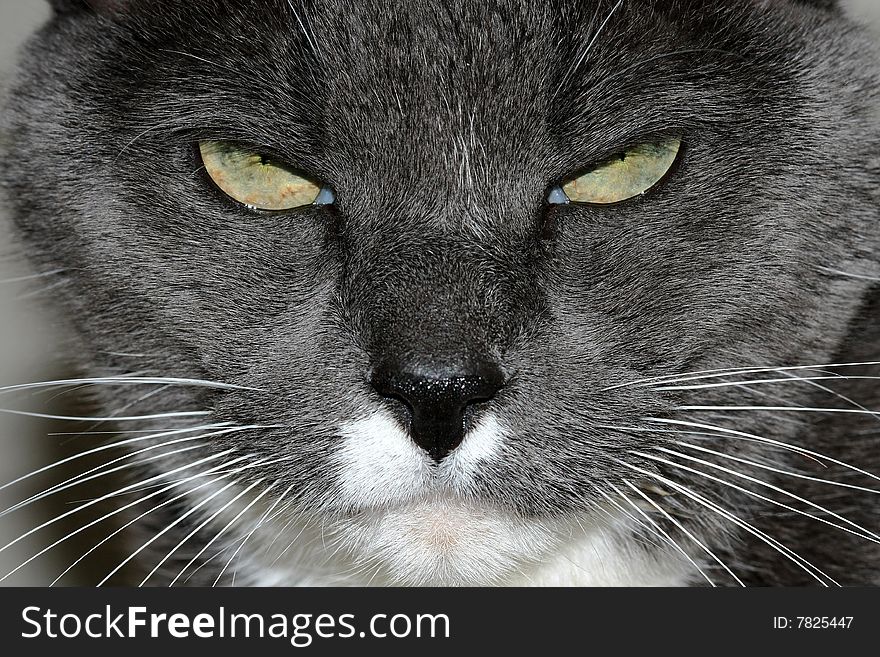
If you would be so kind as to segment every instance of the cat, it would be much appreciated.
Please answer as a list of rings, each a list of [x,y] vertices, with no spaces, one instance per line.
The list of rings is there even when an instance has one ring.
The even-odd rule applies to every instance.
[[[70,520],[109,503],[97,527],[117,521],[127,552],[94,580],[149,585],[563,585],[660,586],[860,585],[879,584],[880,362],[880,138],[876,68],[871,39],[831,1],[787,0],[451,0],[249,0],[53,0],[54,17],[28,44],[3,118],[9,142],[1,176],[22,250],[55,287],[57,305],[71,324],[83,378],[46,384],[51,389],[87,385],[101,411],[123,431],[111,442],[80,443],[106,463],[45,493],[88,485],[105,487],[62,515]],[[43,525],[3,544],[36,540]]]

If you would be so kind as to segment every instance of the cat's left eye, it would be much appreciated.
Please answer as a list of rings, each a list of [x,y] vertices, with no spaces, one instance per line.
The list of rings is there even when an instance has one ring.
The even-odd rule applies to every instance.
[[[329,205],[335,200],[331,189],[294,171],[264,154],[224,141],[202,141],[199,145],[200,154],[206,171],[218,188],[231,198],[253,209],[272,211],[282,211],[312,205]]]
[[[552,190],[548,199],[552,204],[562,204],[571,202],[601,205],[608,205],[628,200],[639,196],[651,190],[666,177],[677,160],[682,147],[681,138],[670,138],[654,143],[647,143],[625,150],[579,176],[573,178]]]

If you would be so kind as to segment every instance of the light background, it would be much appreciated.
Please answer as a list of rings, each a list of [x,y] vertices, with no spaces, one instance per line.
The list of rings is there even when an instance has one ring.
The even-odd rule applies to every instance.
[[[9,280],[28,275],[27,271],[16,261],[11,248],[2,205],[0,200],[0,386],[16,384],[55,378],[64,373],[64,354],[57,338],[56,322],[63,321],[41,306],[38,282]],[[47,427],[38,421],[0,413],[0,485],[44,464],[48,455]],[[48,15],[47,4],[41,0],[0,0],[0,96],[11,74],[19,45]],[[0,547],[34,525],[34,517],[26,512],[5,517],[0,525]],[[848,6],[851,14],[871,22],[880,36],[880,0],[849,0]],[[29,556],[34,544],[24,541],[0,554],[0,576]],[[31,570],[9,579],[4,584],[26,584],[46,581],[44,573]],[[59,552],[54,563],[42,561],[40,567],[56,572],[64,568],[70,557]],[[0,489],[0,510],[20,499],[20,493]],[[10,408],[9,401],[0,395],[0,408]]]

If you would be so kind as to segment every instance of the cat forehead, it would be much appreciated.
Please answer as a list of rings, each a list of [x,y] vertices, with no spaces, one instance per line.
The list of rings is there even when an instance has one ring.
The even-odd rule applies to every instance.
[[[515,105],[520,112],[527,111],[533,102],[567,83],[589,85],[591,80],[616,72],[640,58],[687,48],[702,30],[693,12],[681,23],[682,6],[690,3],[655,0],[557,0],[541,3],[512,0],[425,0],[417,3],[400,0],[369,0],[353,3],[289,0],[267,0],[249,3],[219,3],[225,10],[216,12],[215,3],[188,3],[180,12],[193,14],[184,28],[167,23],[173,12],[153,10],[147,19],[159,21],[154,31],[167,46],[168,31],[190,53],[206,58],[218,55],[226,65],[207,72],[234,79],[246,76],[257,87],[267,87],[270,93],[317,81],[309,92],[323,98],[333,96],[336,103],[358,104],[356,116],[368,111],[386,111],[401,103],[402,97],[413,92],[431,102],[445,104],[453,115],[490,97],[495,101],[495,118],[503,123]],[[628,78],[650,77],[650,71],[632,68]],[[176,63],[199,67],[198,57]],[[747,0],[733,0],[729,6],[741,5]],[[505,107],[505,96],[514,103]]]
[[[523,0],[367,0],[356,3],[320,0],[265,0],[243,3],[215,2],[193,3],[168,0],[154,4],[142,3],[146,23],[156,21],[161,37],[177,34],[186,41],[194,31],[197,38],[210,33],[227,40],[243,39],[265,44],[265,55],[283,56],[279,47],[292,48],[303,55],[303,64],[340,67],[355,72],[362,69],[375,74],[414,68],[422,71],[441,70],[447,73],[472,67],[515,68],[525,74],[524,65],[538,65],[559,55],[577,57],[601,54],[610,47],[650,51],[664,32],[675,31],[680,42],[703,27],[693,26],[706,11],[704,3],[687,0],[552,0],[543,3]],[[743,8],[751,5],[751,0],[731,0],[724,11],[714,11],[730,23],[737,21],[735,7]]]

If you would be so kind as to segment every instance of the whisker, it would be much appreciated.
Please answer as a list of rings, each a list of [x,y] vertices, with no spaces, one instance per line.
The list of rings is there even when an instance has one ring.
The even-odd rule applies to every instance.
[[[825,385],[819,383],[802,377],[797,377],[791,373],[784,373],[793,380],[798,381],[804,381],[809,385],[829,394],[865,412],[869,412],[870,410],[849,397],[838,392]],[[842,377],[841,380],[846,380],[849,378],[857,378],[855,377]],[[876,378],[880,381],[880,376]],[[863,377],[866,378],[875,378],[873,377]]]
[[[304,522],[298,533],[296,535],[287,545],[275,558],[270,565],[270,567],[274,566],[294,545],[297,541],[302,535],[305,531],[308,526],[308,521]],[[289,525],[293,521],[292,517],[291,520],[286,524]]]
[[[876,480],[880,481],[880,477],[851,464],[834,458],[829,455],[804,448],[793,444],[743,432],[734,432],[734,434],[727,434],[720,426],[715,428],[715,432],[720,432],[723,436],[718,433],[684,432],[671,432],[704,437],[716,438],[729,436],[739,440],[760,442],[791,451],[816,463],[823,468],[830,468],[829,463],[837,465]]]
[[[55,586],[63,577],[92,553],[137,522],[161,508],[179,501],[190,496],[197,491],[207,486],[213,485],[229,475],[225,474],[200,484],[153,507],[139,515],[111,533],[87,551],[65,569],[49,586]],[[177,482],[156,493],[156,495],[166,492],[184,482]],[[142,504],[149,497],[145,497],[135,501],[132,505]],[[115,514],[111,513],[100,519],[96,523],[108,518]],[[195,479],[204,475],[198,475],[191,478]]]
[[[669,374],[635,380],[602,388],[606,391],[632,386],[639,387],[673,383],[678,383],[685,381],[699,380],[747,374],[757,374],[788,371],[807,370],[822,370],[840,368],[870,366],[880,366],[880,361],[868,361],[864,362],[838,363],[790,366],[786,366],[727,368],[711,369],[680,374]]]
[[[185,512],[179,516],[163,529],[157,533],[144,543],[121,562],[102,579],[96,586],[101,587],[127,564],[150,545],[187,518],[195,513],[201,508],[233,486],[237,482],[234,480],[229,482],[213,493],[190,508]],[[251,484],[251,488],[257,484],[259,481]]]
[[[69,285],[71,280],[67,279],[61,279],[51,284],[39,289],[28,292],[15,295],[14,299],[19,302],[34,298],[51,291]]]
[[[105,451],[118,447],[168,436],[197,431],[228,426],[229,422],[212,425],[204,425],[197,427],[172,430],[165,432],[119,441],[70,456],[38,469],[0,486],[0,491],[26,480],[32,477],[46,472],[62,465]]]
[[[652,499],[643,491],[627,480],[623,480],[630,488],[644,499],[648,503],[658,510],[665,518],[674,524],[686,535],[715,561],[742,587],[746,586],[739,577],[711,550],[682,524]]]
[[[759,462],[728,454],[715,450],[681,441],[673,441],[673,444],[711,454],[747,465],[787,476],[833,486],[856,490],[863,492],[874,494],[880,494],[880,490],[873,489],[843,482],[839,482],[815,477],[773,467]]]
[[[287,3],[295,17],[297,22],[313,53],[318,60],[321,60],[321,56],[317,47],[316,40],[314,36],[307,28],[295,7],[292,0],[287,0]]]
[[[190,581],[198,572],[208,565],[215,559],[225,552],[229,551],[232,547],[232,545],[228,545],[230,546],[225,546],[206,559],[188,575],[184,581],[184,585]]]
[[[769,438],[714,425],[678,420],[655,418],[643,418],[647,421],[659,423],[693,427],[708,430],[716,434],[720,433],[726,435],[773,445],[791,451],[807,458],[811,458],[823,467],[829,467],[823,461],[834,463],[878,480],[878,477],[844,462],[835,459],[829,456],[805,448]]]
[[[818,457],[822,457],[817,453],[811,453],[807,450],[798,446],[771,439],[761,436],[714,425],[678,420],[648,417],[642,419],[648,422],[698,428],[707,430],[703,432],[675,430],[666,430],[644,427],[622,427],[606,425],[596,425],[596,427],[618,431],[624,431],[658,433],[669,433],[681,435],[688,435],[705,436],[717,439],[721,437],[733,437],[749,441],[758,442],[772,445],[781,449],[787,450],[814,461],[822,467],[829,467]]]
[[[778,506],[878,544],[880,544],[880,536],[852,521],[822,506],[770,483],[711,462],[664,448],[657,448],[659,451],[707,466],[760,485],[787,496],[835,518],[859,530],[859,532],[854,531],[825,519],[800,510],[768,497],[759,494],[707,473],[670,460],[636,451],[630,452],[638,456],[684,470],[722,484]]]
[[[243,548],[247,541],[259,527],[262,523],[261,519],[234,552],[230,558],[226,562],[214,581],[211,587],[216,587],[230,565]],[[223,534],[231,527],[252,507],[277,484],[273,484],[262,493],[236,515],[220,532],[218,536]],[[234,574],[233,576],[233,586],[234,584]],[[271,507],[274,509],[275,505]]]
[[[732,406],[687,405],[677,407],[676,410],[689,411],[756,411],[779,412],[807,412],[824,413],[855,414],[868,415],[877,417],[880,413],[876,411],[865,411],[858,409],[822,408],[818,408],[794,406]]]
[[[178,551],[184,544],[236,502],[252,490],[264,480],[260,479],[243,489],[234,497],[215,511],[207,518],[198,525],[169,551],[141,582],[138,587],[144,587],[148,580]],[[170,525],[163,532],[153,538],[143,546],[129,558],[133,558],[142,550],[163,533],[169,530],[174,525]],[[272,488],[271,487],[263,492],[258,499]],[[234,480],[231,484],[238,483]]]
[[[664,543],[675,548],[673,544],[655,529],[633,515],[609,495],[597,486],[593,486],[594,490],[604,498],[606,502],[614,507],[622,514],[637,526],[641,527],[650,533],[643,538],[655,548],[664,549]],[[612,522],[620,522],[619,518],[614,516],[609,510],[605,509],[599,504],[595,507],[603,512],[610,518]],[[654,538],[659,539],[660,543],[653,541]]]
[[[817,269],[836,275],[857,279],[871,281],[880,281],[880,277],[874,276],[857,274],[843,271],[841,270],[825,267],[818,267]]]
[[[132,408],[144,402],[169,390],[173,386],[167,385],[161,385],[141,395],[134,400],[125,404],[121,407],[113,410],[111,416],[115,417],[120,415]],[[102,423],[101,420],[90,425],[84,430],[90,431],[99,427]],[[70,391],[81,389],[81,387]]]
[[[714,582],[696,562],[693,557],[676,542],[659,524],[640,508],[626,495],[612,483],[609,484],[621,498],[628,502],[636,512],[643,516],[655,529],[661,535],[679,552],[684,556],[687,561],[691,563],[709,584],[714,588],[717,586]]]
[[[232,524],[230,523],[213,536],[213,538],[203,546],[201,550],[182,568],[168,586],[173,587],[180,578],[204,553],[215,541],[219,539]],[[221,577],[223,572],[231,561],[244,546],[247,541],[260,526],[262,525],[266,518],[287,495],[294,486],[290,485],[259,521],[255,525],[251,531],[240,544],[221,572]],[[235,517],[232,522],[236,520],[237,516]]]
[[[748,387],[758,385],[763,385],[802,382],[814,382],[830,380],[840,381],[861,380],[880,380],[878,376],[847,375],[833,376],[828,375],[807,377],[797,377],[793,375],[786,378],[777,378],[735,381],[729,381],[691,385],[676,385],[651,387],[658,391],[681,391],[733,387]],[[835,393],[830,388],[822,387],[827,392]]]
[[[643,475],[653,478],[678,491],[702,505],[706,508],[725,518],[761,540],[801,568],[823,586],[828,587],[827,583],[819,577],[818,573],[837,586],[841,585],[820,569],[777,540],[773,538],[719,505],[698,494],[681,484],[659,475],[621,460],[617,460],[618,463]]]
[[[142,485],[168,477],[177,473],[224,457],[235,451],[234,449],[229,449],[219,453],[203,458],[193,463],[181,466],[170,471],[156,475],[144,481],[128,485],[113,493],[102,496],[81,505],[76,508],[61,514],[29,530],[0,548],[0,553],[35,533],[63,519],[112,497],[116,493],[128,491]]]
[[[567,70],[553,96],[556,97],[570,78],[575,74],[582,64],[603,32],[609,22],[623,3],[623,0],[619,0],[611,10],[574,64]]]
[[[260,389],[232,384],[198,379],[166,377],[132,376],[114,376],[112,377],[97,377],[66,379],[11,385],[0,387],[0,394],[17,391],[45,388],[100,385],[127,385],[131,384],[144,385],[176,385],[190,387],[200,387],[227,390],[236,390],[261,391]]]
[[[275,428],[267,425],[252,425],[248,426],[226,428],[192,437],[177,439],[131,452],[52,486],[0,512],[0,518],[34,502],[75,486],[128,469],[133,469],[145,464],[174,455],[198,449],[204,445],[197,445],[167,452],[156,456],[143,459],[108,469],[113,464],[128,460],[141,454],[168,446],[187,442],[202,441],[208,438],[254,429]]]
[[[93,526],[148,500],[172,489],[184,482],[175,482],[162,489],[132,502],[78,528],[36,553],[0,578],[1,582],[36,559],[67,540]],[[19,538],[0,549],[1,552],[31,534],[61,519],[96,503],[104,498],[88,502],[77,508],[53,519],[19,537]],[[212,474],[210,470],[191,476],[187,481]],[[179,469],[190,468],[218,457],[212,457]],[[242,456],[232,461],[235,462],[251,458],[248,456]],[[225,467],[229,464],[224,463],[221,467]]]
[[[136,461],[88,476],[77,475],[27,498],[15,504],[0,512],[0,518],[5,516],[51,496],[87,482],[128,469],[133,469],[155,461],[165,459],[171,456],[182,454],[196,450],[201,449],[202,445],[193,445],[173,450],[154,456]],[[89,471],[99,470],[105,466],[100,466]],[[112,462],[115,462],[129,457],[125,456]],[[189,441],[198,440],[198,438],[193,438]],[[179,440],[171,442],[182,442]]]
[[[93,422],[136,421],[171,418],[200,417],[211,415],[212,411],[191,411],[173,412],[157,414],[125,417],[121,416],[113,417],[90,417],[64,416],[14,410],[10,409],[0,409],[0,413],[44,419],[70,421]]]
[[[50,271],[28,275],[26,275],[0,280],[0,285],[20,283],[43,278],[50,277],[54,275],[65,273],[66,269],[56,269]]]

